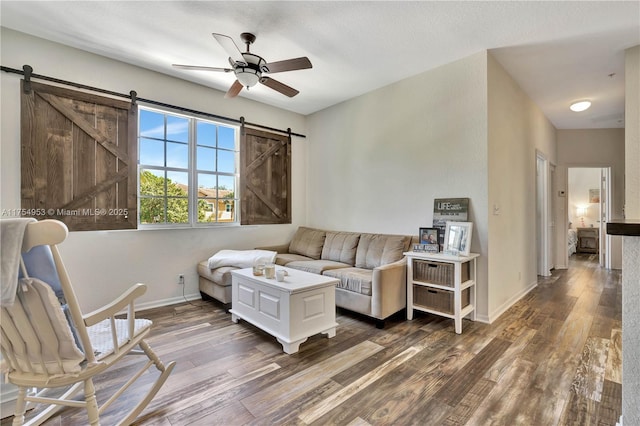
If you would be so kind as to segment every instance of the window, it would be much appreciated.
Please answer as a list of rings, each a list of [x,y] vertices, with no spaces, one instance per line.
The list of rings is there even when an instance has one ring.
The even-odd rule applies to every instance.
[[[160,224],[164,225],[225,224],[238,222],[237,201],[238,163],[238,128],[233,126],[183,115],[141,107],[139,114],[139,223],[143,225]]]

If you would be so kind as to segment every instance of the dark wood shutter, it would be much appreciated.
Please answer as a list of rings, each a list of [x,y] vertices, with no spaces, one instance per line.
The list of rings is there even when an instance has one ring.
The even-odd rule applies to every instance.
[[[95,230],[128,229],[137,228],[137,106],[128,102],[58,87],[30,82],[31,89],[25,93],[23,80],[21,130],[21,162],[22,208],[26,215],[39,219],[56,218],[66,223],[70,230]]]
[[[242,225],[259,224],[286,224],[291,223],[291,140],[289,136],[270,133],[242,126],[241,135],[240,158],[241,221]]]

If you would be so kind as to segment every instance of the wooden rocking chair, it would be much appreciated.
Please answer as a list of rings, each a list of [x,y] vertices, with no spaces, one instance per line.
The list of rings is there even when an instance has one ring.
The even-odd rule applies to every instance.
[[[1,348],[9,382],[19,387],[13,425],[24,425],[27,401],[49,405],[26,423],[32,425],[41,424],[63,406],[85,407],[88,414],[87,424],[100,425],[99,416],[153,364],[159,372],[159,376],[148,392],[135,407],[120,420],[118,424],[127,425],[134,421],[156,394],[175,366],[175,362],[164,365],[144,340],[151,328],[151,321],[134,317],[134,300],[146,291],[145,284],[136,284],[116,300],[100,309],[87,314],[82,313],[72,286],[56,245],[64,241],[68,233],[67,227],[61,222],[54,220],[43,220],[26,225],[22,246],[21,272],[25,278],[20,280],[16,297],[12,305],[3,304],[1,311]],[[149,358],[142,369],[131,377],[99,407],[92,378],[113,366],[127,354],[143,354]],[[25,262],[28,252],[37,246],[45,252],[44,260],[30,261],[53,264],[44,268],[54,272],[56,276],[38,279],[35,274],[30,274]],[[127,308],[127,319],[116,319],[115,315]],[[84,389],[84,400],[72,398],[80,389]],[[57,388],[59,397],[43,396],[51,393],[52,388]],[[28,391],[33,388],[38,388],[36,394]],[[53,290],[60,286],[58,296]],[[42,269],[41,264],[33,270]]]

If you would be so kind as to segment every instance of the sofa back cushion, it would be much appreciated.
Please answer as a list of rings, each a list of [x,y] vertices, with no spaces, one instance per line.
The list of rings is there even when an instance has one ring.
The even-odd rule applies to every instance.
[[[321,259],[345,263],[351,266],[355,264],[356,251],[360,237],[359,233],[327,231],[323,249],[322,250]]]
[[[320,259],[325,239],[326,233],[325,231],[306,227],[299,227],[292,239],[289,246],[289,253],[302,255],[316,260]]]
[[[356,267],[370,269],[397,261],[403,258],[403,253],[408,249],[411,238],[410,236],[376,234],[361,234],[356,254]]]

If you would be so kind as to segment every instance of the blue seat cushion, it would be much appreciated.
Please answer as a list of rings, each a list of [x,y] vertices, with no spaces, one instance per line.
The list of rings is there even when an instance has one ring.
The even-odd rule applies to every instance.
[[[43,245],[35,246],[29,251],[22,254],[23,260],[29,277],[39,279],[50,286],[53,290],[61,305],[62,309],[71,329],[73,336],[78,347],[84,351],[80,340],[67,303],[66,302],[51,250],[49,246]],[[24,278],[21,268],[19,274],[19,278]]]

